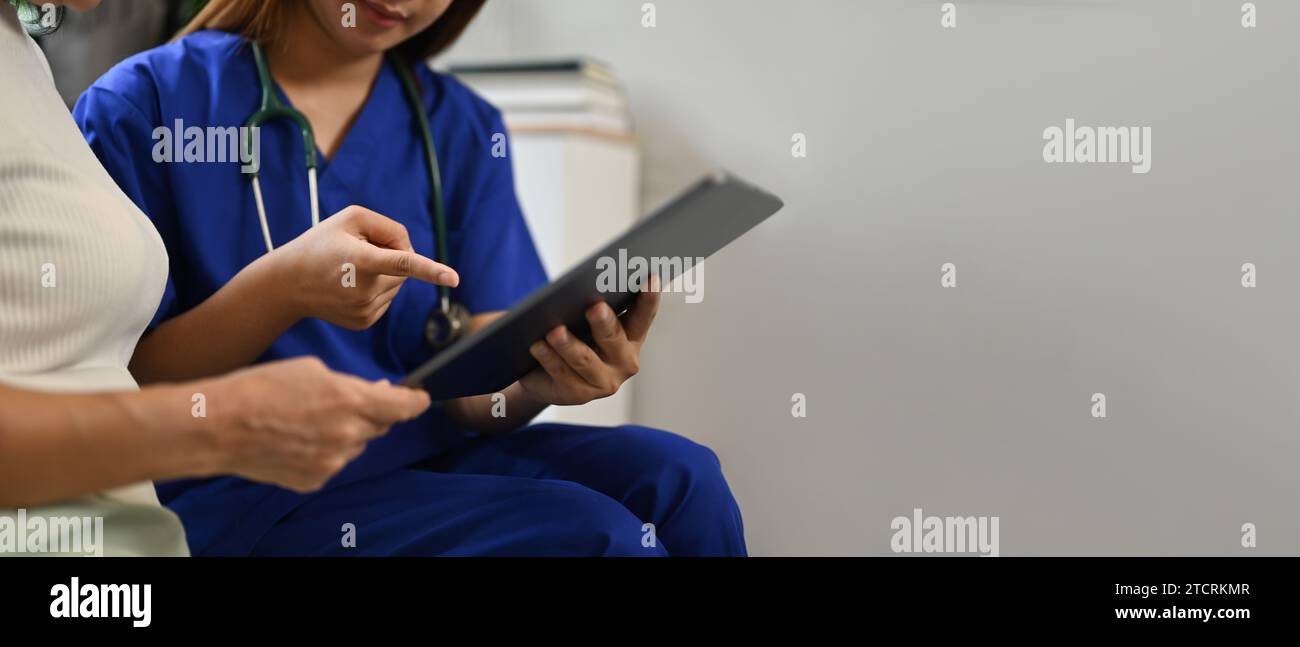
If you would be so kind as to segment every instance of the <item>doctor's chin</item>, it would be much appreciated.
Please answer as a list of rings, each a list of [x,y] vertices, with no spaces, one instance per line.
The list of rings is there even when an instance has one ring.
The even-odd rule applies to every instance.
[[[864,594],[891,616],[1002,624],[1023,613],[1113,631],[1262,630],[1296,605],[1297,500],[1300,291],[1297,203],[1300,85],[1278,81],[1300,68],[1300,4],[1283,0],[1000,1],[995,0],[0,0],[0,478],[0,616],[61,631],[170,632],[219,611],[251,626],[287,611],[316,612],[338,588],[373,591],[348,610],[387,620],[424,617],[424,608],[392,594],[413,573],[430,573],[446,592],[495,597],[504,581],[567,582],[583,591],[620,582],[678,607],[703,608],[719,594],[827,615],[831,580],[860,575],[890,586]]]

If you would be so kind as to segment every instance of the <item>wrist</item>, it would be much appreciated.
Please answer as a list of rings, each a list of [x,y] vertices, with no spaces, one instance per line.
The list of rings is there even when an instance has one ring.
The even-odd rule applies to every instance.
[[[519,380],[505,390],[508,401],[512,401],[515,408],[529,413],[528,418],[530,419],[551,404],[538,395],[533,394],[525,385],[524,381]]]
[[[231,284],[238,283],[247,295],[246,302],[254,306],[255,311],[270,317],[280,326],[286,329],[308,316],[305,303],[301,297],[302,291],[295,289],[292,278],[295,274],[278,248],[271,253],[266,254],[247,266],[232,280]]]
[[[150,387],[137,392],[110,393],[113,404],[123,412],[134,427],[141,430],[151,439],[148,452],[159,464],[154,471],[169,478],[210,476],[222,472],[222,462],[217,426],[207,418],[208,381]]]

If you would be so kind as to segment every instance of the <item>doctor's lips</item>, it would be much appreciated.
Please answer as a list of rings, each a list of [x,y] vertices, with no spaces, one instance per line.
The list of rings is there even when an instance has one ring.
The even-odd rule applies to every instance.
[[[380,3],[369,0],[360,0],[359,4],[362,8],[366,16],[371,22],[380,27],[386,29],[394,27],[406,20],[406,16],[397,10],[391,9]]]

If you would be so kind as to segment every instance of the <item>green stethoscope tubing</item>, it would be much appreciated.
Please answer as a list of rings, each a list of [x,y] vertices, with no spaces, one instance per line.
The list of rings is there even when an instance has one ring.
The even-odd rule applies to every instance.
[[[314,169],[318,167],[314,134],[311,126],[304,114],[281,101],[276,93],[263,50],[259,44],[253,43],[252,48],[259,80],[261,95],[260,107],[246,122],[245,136],[251,138],[251,128],[261,126],[267,122],[282,118],[286,118],[292,121],[299,127],[304,144],[306,169]],[[257,177],[261,165],[255,165],[251,176]],[[257,150],[249,146],[248,150]]]
[[[420,131],[428,166],[432,200],[432,210],[435,229],[436,262],[448,264],[449,253],[447,248],[446,219],[442,197],[443,193],[440,168],[430,125],[427,119],[414,77],[405,61],[393,51],[389,56],[402,84],[409,104],[416,117],[416,122]],[[450,289],[440,285],[439,292],[444,312],[450,308]]]
[[[259,81],[261,95],[260,106],[245,122],[244,137],[252,138],[252,128],[277,119],[289,119],[300,129],[305,153],[305,166],[308,172],[313,226],[319,222],[319,212],[316,177],[318,166],[317,149],[312,127],[304,114],[280,100],[276,92],[262,47],[256,42],[251,44]],[[390,51],[387,55],[398,75],[407,101],[415,116],[428,166],[432,205],[431,210],[435,233],[436,262],[448,264],[446,220],[440,168],[430,125],[412,72],[400,55]],[[272,247],[260,187],[260,160],[256,160],[249,178],[253,184],[265,241],[269,251]],[[441,311],[444,316],[451,316],[453,307],[448,286],[438,286]],[[259,150],[246,141],[246,151]]]

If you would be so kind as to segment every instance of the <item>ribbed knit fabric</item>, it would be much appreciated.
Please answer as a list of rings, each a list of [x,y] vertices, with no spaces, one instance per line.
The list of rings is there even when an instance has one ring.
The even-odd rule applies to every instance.
[[[45,391],[106,391],[138,388],[126,367],[140,336],[159,303],[167,274],[167,251],[152,224],[117,187],[96,160],[57,93],[43,54],[13,19],[13,8],[0,3],[0,382],[14,387]],[[186,554],[184,535],[177,517],[159,505],[151,484],[144,483],[49,506],[26,509],[26,516],[103,516],[105,555]],[[16,509],[0,509],[0,517],[16,517]],[[140,147],[152,147],[153,141],[140,141]]]

